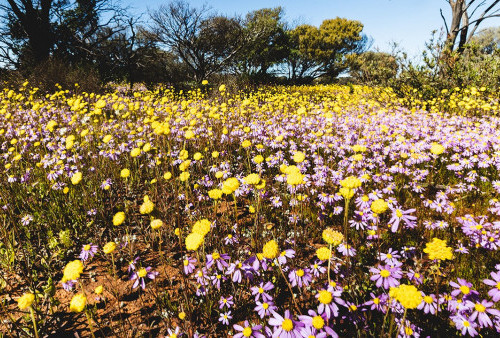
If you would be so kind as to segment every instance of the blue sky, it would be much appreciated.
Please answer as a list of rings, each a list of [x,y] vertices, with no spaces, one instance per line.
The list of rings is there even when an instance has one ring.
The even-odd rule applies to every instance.
[[[246,1],[234,0],[189,0],[190,4],[197,7],[207,4],[217,13],[229,15],[243,15],[252,10],[267,7],[282,6],[285,10],[287,22],[300,24],[305,23],[318,26],[325,19],[334,18],[338,16],[361,21],[364,25],[364,33],[373,38],[373,48],[377,47],[384,51],[390,51],[390,42],[397,42],[410,56],[418,56],[431,36],[432,30],[440,30],[444,26],[439,11],[441,7],[446,18],[450,16],[449,6],[445,0],[308,0],[298,1],[294,0],[278,1],[250,0]],[[122,0],[125,5],[129,4],[136,13],[145,12],[149,9],[153,10],[169,2],[164,0],[144,0],[140,1]],[[496,18],[484,22],[480,28],[500,25],[500,19]]]

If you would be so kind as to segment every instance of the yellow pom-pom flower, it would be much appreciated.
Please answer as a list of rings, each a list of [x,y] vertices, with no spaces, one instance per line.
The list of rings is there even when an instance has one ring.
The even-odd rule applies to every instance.
[[[139,148],[135,148],[131,150],[130,155],[130,156],[134,158],[140,155],[141,151],[141,149]]]
[[[263,255],[265,258],[272,259],[276,258],[279,254],[279,249],[278,245],[275,240],[270,240],[264,245],[263,250]]]
[[[443,153],[445,149],[442,145],[434,142],[435,143],[432,143],[430,150],[431,153],[435,155],[439,155]]]
[[[432,241],[426,244],[426,248],[423,251],[429,255],[429,259],[434,260],[449,260],[453,259],[453,253],[452,248],[448,247],[445,240],[442,240],[437,238],[433,238]]]
[[[260,178],[259,174],[253,173],[250,174],[244,178],[244,182],[249,185],[256,185],[260,182]]]
[[[143,214],[148,214],[152,212],[154,208],[154,206],[153,202],[151,202],[147,196],[146,196],[143,203],[140,207],[140,213]]]
[[[23,310],[27,308],[31,307],[35,299],[35,295],[32,293],[26,293],[18,299],[17,300],[18,306],[20,310]]]
[[[349,189],[353,189],[357,188],[361,186],[361,181],[359,178],[352,176],[350,176],[340,181],[340,185],[345,188]]]
[[[113,225],[118,226],[122,224],[125,220],[125,213],[123,212],[118,212],[114,215],[113,220]]]
[[[228,195],[232,193],[239,188],[240,183],[239,182],[237,178],[232,177],[225,180],[223,184],[222,190],[224,194]]]
[[[83,293],[81,293],[73,296],[70,302],[70,311],[78,313],[83,311],[85,308],[87,303],[87,299]]]
[[[213,190],[209,190],[208,193],[209,197],[214,200],[217,200],[221,198],[223,193],[222,190],[218,189],[211,189]]]
[[[328,261],[331,257],[332,253],[330,249],[326,247],[321,247],[316,250],[316,256],[317,256],[319,260],[326,261]]]
[[[63,280],[62,278],[63,283],[72,280],[77,280],[80,276],[83,271],[83,265],[81,261],[79,260],[74,260],[66,265],[63,272]]]
[[[396,299],[404,308],[409,309],[413,309],[417,308],[422,301],[423,297],[420,291],[413,285],[407,285],[403,284],[396,287],[391,287],[389,294],[391,298]]]
[[[197,233],[191,233],[186,237],[185,242],[187,251],[188,250],[196,251],[203,242],[204,241],[204,237],[201,235]]]
[[[115,251],[116,247],[116,243],[114,242],[109,242],[103,247],[103,251],[105,254],[109,254]]]
[[[120,176],[123,178],[128,178],[130,175],[130,170],[125,168],[126,169],[122,169],[120,173]]]
[[[153,230],[159,229],[159,228],[163,226],[163,221],[159,219],[155,219],[153,220],[152,220],[150,225]]]
[[[303,162],[305,158],[305,154],[303,152],[299,151],[295,152],[295,153],[293,157],[294,162],[299,163]]]
[[[337,246],[338,245],[342,242],[344,238],[343,234],[330,228],[326,228],[328,229],[323,230],[322,235],[323,240],[327,243],[331,245]]]
[[[77,172],[73,174],[71,178],[71,181],[73,185],[76,185],[80,183],[82,179],[82,174],[81,172]]]
[[[193,225],[192,232],[194,233],[201,234],[199,235],[204,236],[210,231],[211,227],[211,222],[207,219],[203,219],[198,221]]]
[[[388,204],[385,200],[381,199],[378,199],[371,203],[371,209],[374,213],[378,214],[381,214],[385,212],[388,208]]]

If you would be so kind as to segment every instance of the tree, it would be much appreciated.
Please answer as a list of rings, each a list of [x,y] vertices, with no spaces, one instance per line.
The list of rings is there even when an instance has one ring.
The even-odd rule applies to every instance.
[[[487,19],[500,16],[500,0],[490,0],[492,1],[483,0],[479,1],[475,0],[446,0],[450,7],[451,11],[451,21],[449,26],[441,9],[441,16],[444,22],[447,35],[445,45],[445,51],[448,53],[455,51],[462,53],[466,44],[470,42],[480,24]]]
[[[319,28],[308,25],[304,25],[298,26],[289,33],[290,37],[291,51],[290,57],[288,63],[290,78],[295,82],[302,82],[308,79],[314,79],[320,77],[329,80],[333,80],[348,69],[349,65],[347,56],[351,54],[362,53],[369,45],[369,41],[367,37],[362,34],[363,26],[360,22],[337,17],[333,19],[324,20]]]
[[[482,53],[490,55],[498,52],[500,48],[500,27],[490,27],[481,31],[477,34],[471,38],[471,44],[477,45]]]
[[[308,82],[318,76],[317,72],[319,71],[318,65],[315,52],[318,47],[320,36],[318,28],[310,25],[300,25],[288,32],[290,45],[290,54],[287,61],[288,63],[288,77],[293,83]]]
[[[223,70],[233,59],[243,44],[243,32],[238,20],[221,16],[209,16],[209,11],[205,6],[200,9],[194,8],[184,1],[175,1],[166,6],[162,6],[156,11],[150,14],[151,19],[153,23],[151,28],[160,43],[167,47],[168,51],[174,54],[186,65],[193,80],[200,82],[215,73]]]
[[[396,58],[392,55],[388,53],[372,51],[368,51],[354,56],[349,60],[349,74],[354,81],[364,84],[388,86],[390,80],[395,78],[398,72],[398,64]]]
[[[12,67],[20,68],[33,66],[45,61],[52,57],[69,62],[80,62],[93,56],[98,52],[95,47],[114,33],[123,29],[124,10],[108,0],[6,0],[0,7],[2,27],[0,29],[0,60]],[[109,34],[101,34],[105,27]],[[108,20],[101,20],[106,16]]]
[[[282,20],[283,14],[283,10],[280,6],[275,8],[265,8],[253,11],[247,14],[243,24],[244,30],[244,45],[239,55],[236,71],[251,76],[264,78],[268,75],[268,71],[275,65],[283,61],[289,55],[288,40],[285,24]]]

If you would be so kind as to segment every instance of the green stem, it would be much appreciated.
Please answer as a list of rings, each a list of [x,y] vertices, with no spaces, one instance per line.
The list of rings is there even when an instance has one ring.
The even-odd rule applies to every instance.
[[[32,307],[30,305],[30,314],[32,321],[34,329],[35,335],[36,338],[39,338],[36,322],[34,311]]]
[[[331,285],[330,282],[331,284],[330,274],[332,254],[332,244],[330,244],[329,247],[330,251],[328,263],[328,283],[329,287]]]

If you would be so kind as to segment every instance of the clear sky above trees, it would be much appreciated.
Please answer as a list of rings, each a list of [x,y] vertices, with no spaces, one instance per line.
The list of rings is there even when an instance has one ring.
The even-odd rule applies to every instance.
[[[424,47],[424,43],[430,38],[432,30],[443,28],[443,22],[438,9],[443,8],[443,13],[448,19],[450,15],[449,6],[445,0],[307,0],[258,0],[246,1],[224,0],[190,0],[189,3],[194,6],[210,5],[216,12],[229,15],[239,14],[243,16],[249,11],[267,7],[283,6],[287,20],[293,24],[310,24],[318,26],[325,19],[338,16],[361,21],[364,26],[363,32],[374,39],[373,47],[377,47],[387,52],[391,41],[397,42],[411,55],[416,56]],[[145,12],[148,8],[155,9],[161,4],[168,2],[164,0],[144,0],[140,1],[122,0],[123,5],[130,5],[136,13]],[[493,18],[483,24],[481,29],[490,26],[500,26],[500,18]]]

